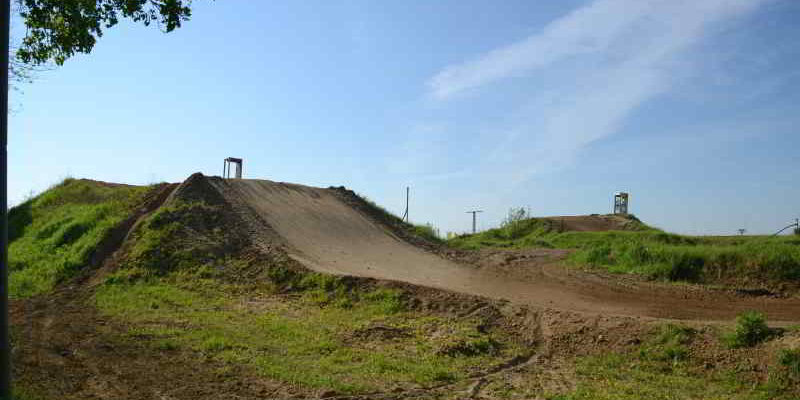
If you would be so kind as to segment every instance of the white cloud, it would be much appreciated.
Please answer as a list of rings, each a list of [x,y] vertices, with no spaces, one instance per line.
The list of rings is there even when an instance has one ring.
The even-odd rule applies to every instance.
[[[669,90],[672,78],[684,57],[701,57],[703,54],[691,54],[692,47],[726,22],[752,11],[767,0],[596,0],[546,25],[540,33],[489,52],[470,61],[446,67],[428,81],[431,97],[441,101],[451,100],[463,92],[487,86],[497,81],[538,71],[544,73],[557,71],[563,63],[569,63],[576,72],[548,92],[535,95],[529,100],[535,107],[517,105],[528,114],[506,131],[483,164],[486,174],[500,173],[518,182],[543,169],[559,168],[575,157],[575,150],[614,133],[633,110],[650,99]]]
[[[641,33],[662,35],[661,50],[668,53],[674,51],[696,38],[702,28],[710,23],[751,10],[765,0],[597,0],[548,24],[542,32],[517,42],[491,51],[471,61],[446,67],[432,78],[428,83],[434,98],[445,99],[469,89],[550,65],[568,57],[606,52],[626,41],[635,40]]]

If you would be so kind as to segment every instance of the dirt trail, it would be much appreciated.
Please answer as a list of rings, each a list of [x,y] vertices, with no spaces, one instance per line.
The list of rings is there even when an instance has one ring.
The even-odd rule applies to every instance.
[[[266,228],[247,227],[257,241],[259,235],[270,236],[269,243],[274,243],[276,235],[284,242],[291,256],[312,269],[323,272],[391,280],[544,307],[586,313],[654,318],[727,321],[743,310],[755,309],[765,312],[770,320],[780,322],[800,321],[800,299],[737,296],[727,293],[657,285],[623,285],[553,266],[563,257],[563,252],[542,250],[540,256],[526,257],[507,270],[455,263],[402,241],[385,228],[343,202],[328,189],[260,180],[225,180],[210,178],[211,184],[243,214],[253,214],[253,218],[266,223]]]

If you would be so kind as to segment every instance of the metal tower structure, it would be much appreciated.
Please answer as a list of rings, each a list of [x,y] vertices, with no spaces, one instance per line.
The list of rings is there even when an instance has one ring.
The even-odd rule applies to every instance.
[[[614,196],[614,207],[613,214],[627,215],[628,213],[629,198],[629,194],[625,192],[617,192]]]

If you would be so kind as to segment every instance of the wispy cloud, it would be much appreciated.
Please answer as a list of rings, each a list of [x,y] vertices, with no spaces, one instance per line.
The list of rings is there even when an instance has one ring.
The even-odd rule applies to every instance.
[[[657,36],[655,46],[650,46],[643,59],[659,53],[671,53],[680,50],[699,36],[707,25],[752,10],[765,0],[597,0],[550,23],[539,33],[512,44],[491,51],[477,58],[460,64],[448,66],[434,76],[428,83],[433,96],[440,99],[446,99],[467,90],[488,84],[498,80],[526,73],[536,69],[546,67],[569,57],[615,51],[629,43],[644,40],[640,35]],[[640,49],[631,48],[635,54]]]
[[[504,79],[554,71],[567,63],[576,74],[553,85],[550,91],[532,95],[525,104],[516,105],[525,115],[514,127],[498,130],[500,137],[495,147],[484,160],[485,173],[499,172],[518,182],[541,170],[566,165],[581,147],[615,133],[632,111],[648,100],[669,90],[672,78],[682,64],[682,57],[702,56],[691,52],[693,46],[727,22],[752,11],[767,0],[596,0],[550,23],[539,33],[489,52],[466,62],[445,67],[428,81],[429,94],[440,102],[450,102],[464,92],[477,90]]]

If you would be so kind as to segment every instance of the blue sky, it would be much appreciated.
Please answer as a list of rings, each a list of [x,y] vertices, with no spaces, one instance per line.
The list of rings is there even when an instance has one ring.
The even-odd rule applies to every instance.
[[[648,223],[679,233],[730,234],[743,227],[752,233],[770,233],[800,215],[800,40],[800,2],[792,0],[712,0],[478,1],[402,2],[350,1],[259,2],[243,0],[195,1],[193,19],[171,34],[127,23],[106,32],[90,55],[75,57],[62,66],[42,73],[11,96],[9,190],[13,204],[67,176],[137,184],[181,180],[196,171],[219,176],[226,156],[243,157],[246,176],[320,186],[345,185],[402,215],[406,185],[412,186],[411,221],[432,223],[443,231],[467,231],[471,222],[467,209],[483,208],[478,224],[485,229],[501,221],[509,207],[528,206],[535,215],[570,215],[609,212],[614,191],[630,191],[632,212]]]

